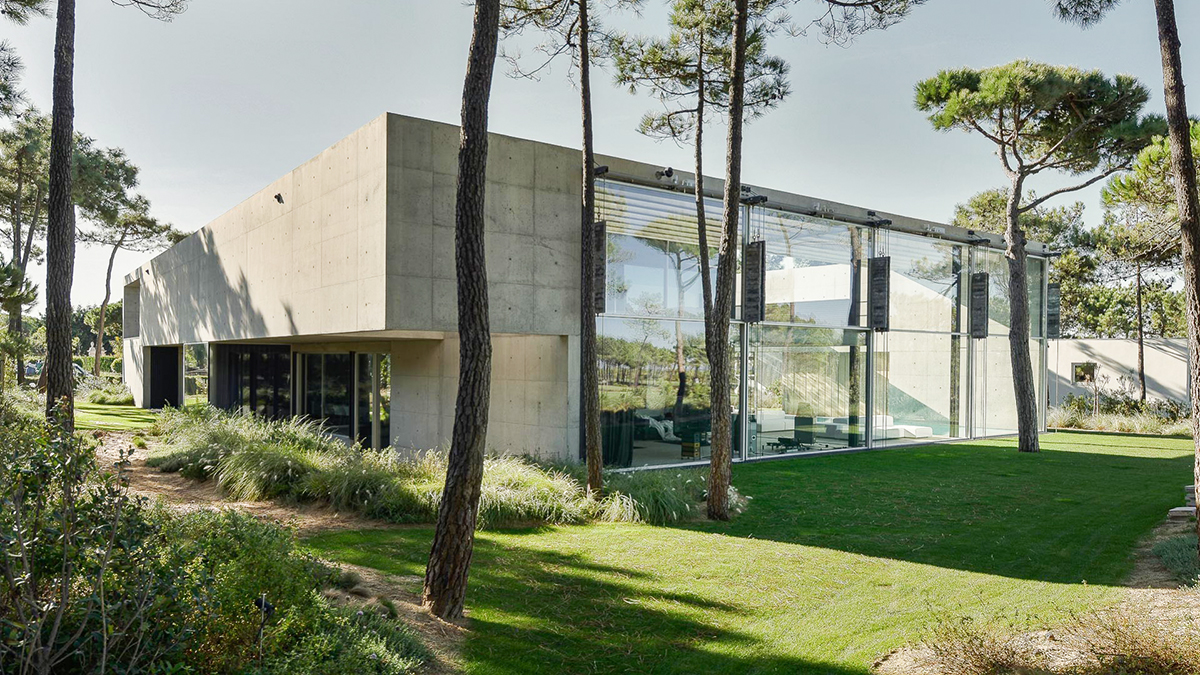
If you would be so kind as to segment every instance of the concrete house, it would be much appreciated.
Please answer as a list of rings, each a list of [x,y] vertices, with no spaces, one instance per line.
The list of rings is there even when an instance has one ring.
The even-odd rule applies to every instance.
[[[333,433],[374,447],[435,448],[450,438],[458,369],[453,226],[458,127],[391,114],[380,116],[125,277],[125,378],[139,406],[156,407],[200,402],[275,417],[303,415],[322,421]],[[741,460],[1013,433],[1015,410],[1008,361],[1007,267],[999,237],[755,186],[746,191],[741,269],[757,269],[762,300],[736,308],[731,325],[736,457]],[[692,176],[665,168],[601,155],[597,207],[606,242],[604,308],[597,317],[605,458],[614,467],[705,462],[711,436]],[[489,448],[560,461],[579,458],[580,183],[578,150],[492,134],[488,162],[487,255],[494,350]],[[1029,244],[1035,378],[1045,392],[1045,246]],[[719,180],[708,178],[710,218],[719,218]],[[711,220],[709,240],[718,242],[719,222]],[[869,316],[883,298],[883,318]]]

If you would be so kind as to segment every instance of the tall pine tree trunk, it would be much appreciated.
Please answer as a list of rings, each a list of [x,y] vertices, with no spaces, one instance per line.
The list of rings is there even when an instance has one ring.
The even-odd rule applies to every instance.
[[[1024,177],[1014,175],[1009,192],[1007,207],[1007,225],[1005,233],[1006,256],[1010,273],[1009,282],[1010,320],[1009,340],[1018,430],[1018,449],[1022,452],[1039,452],[1039,447],[1036,396],[1029,345],[1030,335],[1030,310],[1028,300],[1027,256],[1025,235],[1019,221]]]
[[[596,242],[594,222],[595,204],[595,166],[590,88],[590,62],[588,10],[587,0],[576,0],[578,4],[579,40],[579,65],[582,143],[581,258],[581,364],[582,410],[588,491],[597,498],[601,493],[603,462],[601,440],[598,380],[597,334],[595,308],[596,289],[595,266],[603,262],[596,259],[605,248],[606,242]]]
[[[736,265],[739,247],[739,223],[741,204],[741,171],[745,78],[746,38],[748,19],[748,0],[735,0],[731,86],[728,111],[729,119],[724,196],[723,230],[719,250],[716,295],[706,337],[711,379],[711,458],[707,500],[707,516],[714,520],[729,520],[728,494],[731,481],[732,452],[729,329],[734,297]]]
[[[111,298],[111,278],[116,254],[125,239],[123,235],[120,241],[111,251],[106,274],[105,295],[100,307],[96,327],[97,340],[95,352],[95,360],[93,366],[93,374],[98,378],[101,373],[100,365],[103,346],[103,337],[104,333],[107,307]]]
[[[1140,400],[1144,402],[1147,400],[1147,395],[1144,350],[1144,339],[1143,298],[1143,287],[1142,266],[1140,260],[1136,265],[1135,292],[1137,329],[1138,363],[1138,374],[1140,390]]]
[[[490,337],[488,294],[484,241],[485,221],[484,213],[488,135],[488,106],[498,39],[500,0],[476,0],[473,33],[463,92],[461,140],[458,161],[455,250],[460,348],[459,382],[446,480],[438,514],[437,525],[424,580],[423,604],[444,620],[462,616],[479,504],[488,418],[492,348]]]
[[[75,234],[72,198],[73,109],[73,81],[75,18],[75,0],[58,0],[54,65],[51,143],[49,162],[49,201],[46,260],[46,309],[47,357],[45,366],[47,385],[46,410],[48,418],[57,409],[67,430],[74,429],[73,380],[71,353],[71,291],[73,276]]]
[[[1173,0],[1155,0],[1155,5],[1163,67],[1165,97],[1171,153],[1171,166],[1175,181],[1177,210],[1181,228],[1183,261],[1191,371],[1191,392],[1200,392],[1200,314],[1200,198],[1197,191],[1197,176],[1194,158],[1191,151],[1189,121],[1187,112],[1180,54],[1180,42]],[[1193,435],[1195,447],[1194,483],[1200,486],[1200,397],[1194,394],[1191,398]],[[1197,506],[1197,533],[1200,534],[1200,505]]]
[[[706,55],[704,44],[704,27],[699,32],[697,54],[697,102],[695,116],[694,143],[694,196],[698,231],[699,257],[703,308],[706,325],[706,335],[711,331],[712,297],[712,286],[709,249],[707,231],[706,205],[704,192],[703,139],[706,105],[706,84],[704,66]]]

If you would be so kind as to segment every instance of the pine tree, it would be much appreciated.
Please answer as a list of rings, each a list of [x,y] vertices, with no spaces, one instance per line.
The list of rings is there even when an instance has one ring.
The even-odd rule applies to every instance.
[[[1161,129],[1161,120],[1139,117],[1149,94],[1134,78],[1119,75],[1110,80],[1098,72],[1019,61],[1007,65],[979,70],[966,68],[945,71],[916,85],[916,108],[928,113],[935,130],[959,129],[978,134],[994,144],[1009,184],[1006,203],[1005,253],[1009,270],[1010,334],[1009,342],[1016,404],[1020,452],[1039,451],[1037,405],[1029,346],[1030,326],[1028,295],[1026,234],[1020,217],[1057,196],[1086,188],[1130,166],[1138,151],[1147,144],[1154,131]],[[1026,200],[1029,179],[1049,170],[1081,177],[1080,182]]]

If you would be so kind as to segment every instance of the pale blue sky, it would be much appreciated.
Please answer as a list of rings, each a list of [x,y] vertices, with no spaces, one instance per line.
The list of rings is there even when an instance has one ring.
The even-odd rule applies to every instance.
[[[454,0],[192,0],[189,10],[172,23],[160,23],[102,0],[88,0],[79,6],[76,81],[77,128],[105,145],[122,146],[142,169],[142,187],[158,215],[193,231],[385,110],[457,123],[472,9]],[[849,48],[826,46],[814,38],[778,39],[773,49],[792,63],[792,96],[781,107],[746,129],[745,178],[747,182],[934,220],[948,220],[955,205],[980,190],[1002,184],[1003,176],[989,144],[976,136],[935,133],[912,105],[913,83],[945,67],[994,65],[1021,58],[1134,74],[1152,90],[1152,110],[1162,111],[1161,69],[1151,0],[1128,0],[1101,25],[1086,32],[1053,19],[1047,0],[931,0],[904,22],[884,32],[868,34]],[[491,129],[497,132],[570,146],[578,146],[578,103],[564,63],[536,83],[497,75],[491,102]],[[595,89],[596,141],[599,152],[665,165],[690,166],[690,150],[638,136],[635,123],[653,102],[612,87],[610,74],[601,72]],[[53,22],[42,18],[25,27],[5,25],[4,33],[27,64],[25,84],[34,103],[49,110]],[[1200,2],[1176,2],[1184,46],[1184,73],[1192,81],[1190,108],[1200,114]],[[78,257],[74,302],[98,303],[103,294],[104,253],[82,249]],[[665,12],[662,2],[648,2],[642,17],[613,19],[610,23],[648,34],[664,30]],[[721,173],[724,128],[713,127],[708,165]],[[123,253],[117,260],[118,278],[147,256]],[[1096,190],[1082,193],[1092,223],[1100,218]],[[792,14],[799,19],[818,5],[801,0]]]

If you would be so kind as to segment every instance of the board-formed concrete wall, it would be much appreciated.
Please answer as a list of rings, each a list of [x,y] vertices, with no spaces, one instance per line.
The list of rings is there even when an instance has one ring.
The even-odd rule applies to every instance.
[[[135,271],[125,282],[140,282],[140,337],[145,345],[263,338],[382,329],[384,324],[386,120],[380,117],[276,181]]]
[[[489,143],[486,195],[486,253],[492,332],[512,334],[579,335],[580,187],[578,150],[492,134]],[[390,114],[388,118],[388,174],[387,328],[455,332],[457,320],[454,232],[457,161],[460,134],[457,126]]]
[[[530,455],[549,461],[571,461],[578,456],[578,340],[572,336],[503,335],[494,337],[487,448],[489,452]],[[392,387],[391,430],[394,447],[424,450],[447,446],[452,435],[459,366],[459,340],[455,337],[442,340],[407,340],[392,342]]]

